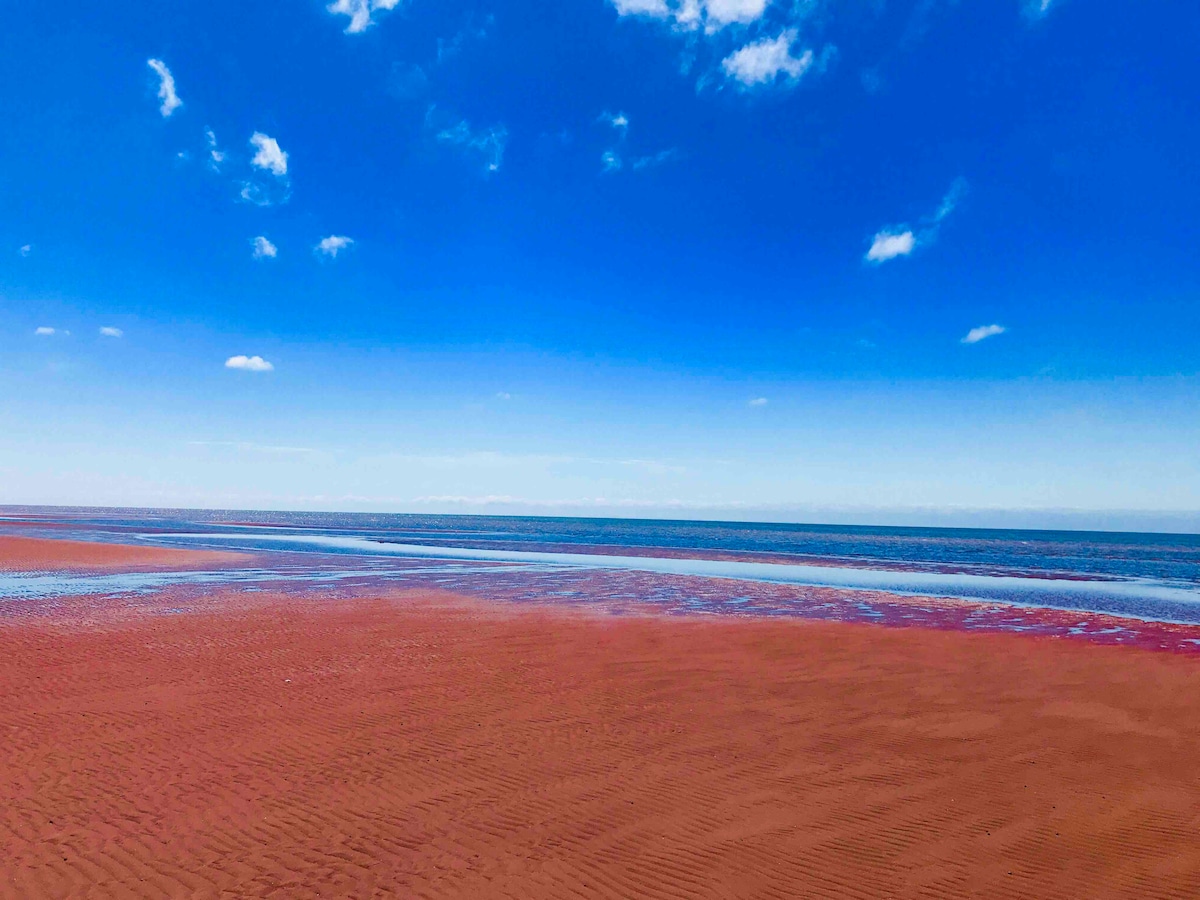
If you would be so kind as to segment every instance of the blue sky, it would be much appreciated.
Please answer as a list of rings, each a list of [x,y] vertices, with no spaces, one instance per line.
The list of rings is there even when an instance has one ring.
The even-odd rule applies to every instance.
[[[12,6],[0,42],[0,502],[793,518],[998,521],[1047,522],[1069,509],[1080,524],[1111,524],[1114,510],[1157,512],[1168,526],[1200,510],[1199,274],[1195,265],[1200,11],[1195,5],[1041,0],[580,0],[574,3],[393,0],[134,3]]]

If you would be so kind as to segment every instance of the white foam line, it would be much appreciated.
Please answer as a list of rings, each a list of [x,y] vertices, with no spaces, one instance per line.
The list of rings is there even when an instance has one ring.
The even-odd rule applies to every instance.
[[[1200,592],[1147,581],[1090,581],[949,573],[936,573],[687,558],[666,558],[484,549],[387,543],[354,537],[310,535],[254,535],[255,541],[306,544],[368,554],[443,559],[523,563],[590,568],[627,570],[813,586],[960,596],[965,589],[973,592],[972,598],[1002,599],[1005,594],[1101,596],[1126,599],[1148,599],[1200,605]],[[172,538],[193,541],[246,540],[245,534],[160,534],[145,536],[154,539]]]

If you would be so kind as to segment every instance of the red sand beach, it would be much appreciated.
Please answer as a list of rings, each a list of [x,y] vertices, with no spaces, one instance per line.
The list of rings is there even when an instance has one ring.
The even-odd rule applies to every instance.
[[[75,570],[184,569],[241,562],[251,558],[248,554],[216,551],[177,550],[147,546],[137,546],[9,536],[0,536],[0,571]]]
[[[139,616],[88,629],[28,617],[0,624],[0,731],[6,748],[0,773],[0,896],[11,897],[1180,897],[1200,895],[1200,665],[1188,656],[1025,637],[790,621],[704,621],[527,611],[430,593],[339,602],[230,593],[206,613]],[[0,557],[13,567],[92,565],[93,545],[0,541]]]

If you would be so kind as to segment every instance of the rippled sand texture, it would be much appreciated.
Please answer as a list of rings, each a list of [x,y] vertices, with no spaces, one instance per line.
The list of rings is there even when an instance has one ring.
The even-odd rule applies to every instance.
[[[143,615],[99,629],[26,622],[0,625],[0,729],[5,749],[0,777],[0,894],[9,897],[859,897],[1200,897],[1200,668],[1191,657],[1031,638],[790,621],[705,622],[514,610],[429,595],[332,602],[242,595],[211,614]]]
[[[88,571],[191,568],[242,563],[252,558],[249,554],[220,551],[178,550],[155,547],[7,536],[0,535],[0,571]]]

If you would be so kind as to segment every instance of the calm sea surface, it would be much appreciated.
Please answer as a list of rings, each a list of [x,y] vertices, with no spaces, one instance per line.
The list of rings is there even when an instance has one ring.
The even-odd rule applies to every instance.
[[[527,601],[657,605],[670,611],[872,619],[949,615],[999,620],[1009,614],[1012,628],[1037,630],[1030,612],[1081,613],[1161,623],[1200,624],[1200,535],[796,525],[560,518],[35,508],[0,507],[0,533],[257,551],[255,566],[234,572],[72,576],[28,572],[0,576],[0,600],[72,594],[142,592],[186,584],[293,582],[325,585],[387,582],[428,586]]]

